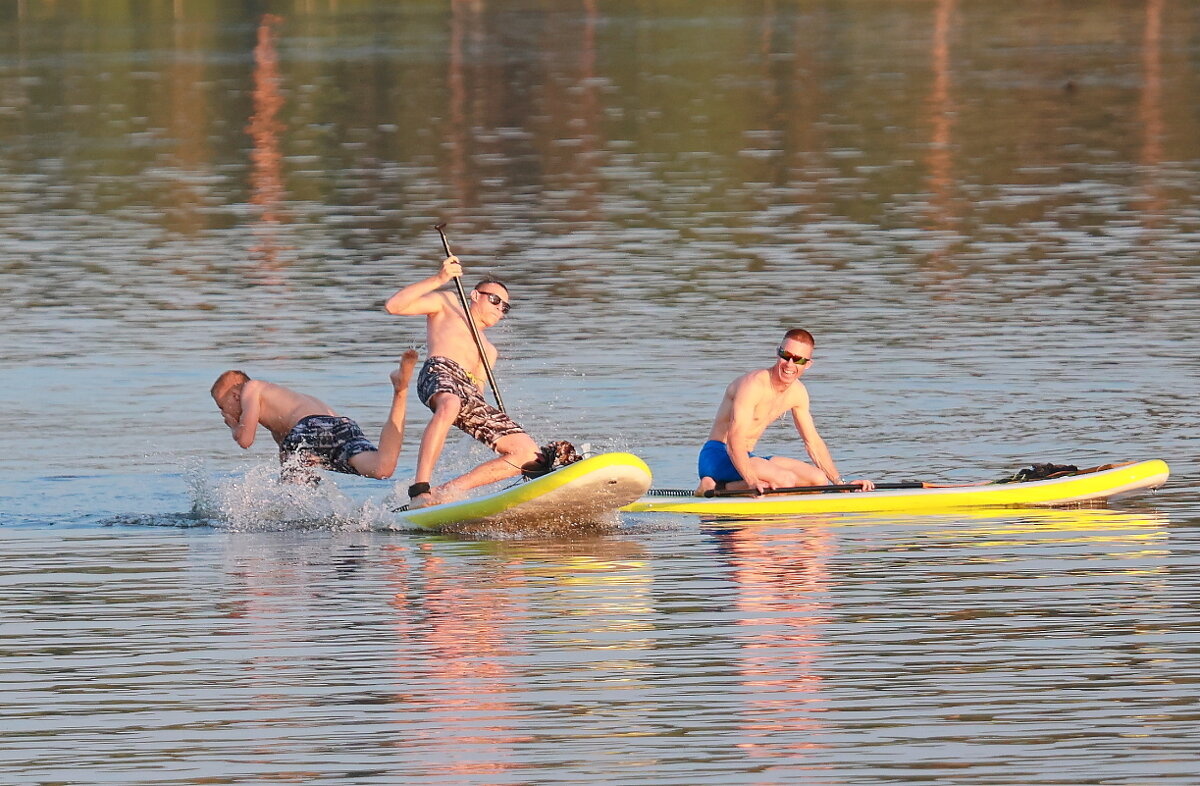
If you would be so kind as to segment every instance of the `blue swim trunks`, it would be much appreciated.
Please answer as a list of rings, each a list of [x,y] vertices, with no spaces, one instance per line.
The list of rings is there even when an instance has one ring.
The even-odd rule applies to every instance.
[[[725,483],[742,480],[741,476],[734,466],[728,455],[725,443],[717,440],[708,440],[701,449],[698,459],[698,474],[700,478],[711,477],[718,483]],[[751,452],[752,457],[757,455]]]

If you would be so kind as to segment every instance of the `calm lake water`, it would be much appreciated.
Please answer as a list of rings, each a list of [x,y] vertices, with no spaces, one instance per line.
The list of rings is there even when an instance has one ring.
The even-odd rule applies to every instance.
[[[729,783],[1194,784],[1200,763],[1200,456],[1200,345],[1200,15],[1183,0],[1088,3],[846,0],[748,3],[571,1],[54,3],[20,0],[0,9],[0,673],[0,781],[15,783]],[[1013,510],[915,518],[818,517],[733,524],[680,516],[625,515],[616,528],[573,535],[468,539],[388,528],[391,494],[409,484],[426,410],[410,397],[409,436],[393,483],[337,476],[317,491],[285,493],[276,487],[270,438],[240,451],[207,396],[213,378],[230,366],[318,395],[377,435],[389,401],[388,373],[405,347],[423,348],[423,322],[382,312],[390,293],[438,269],[442,221],[471,278],[490,270],[510,282],[515,309],[492,333],[503,355],[496,374],[509,409],[534,435],[641,454],[661,487],[691,487],[695,454],[730,378],[769,363],[781,332],[802,325],[817,335],[816,364],[805,374],[817,423],[845,474],[883,479],[988,480],[1041,460],[1082,465],[1162,457],[1174,473],[1166,488],[1091,510]],[[466,470],[486,454],[452,436],[439,475]],[[802,454],[788,421],[766,432],[764,451]]]

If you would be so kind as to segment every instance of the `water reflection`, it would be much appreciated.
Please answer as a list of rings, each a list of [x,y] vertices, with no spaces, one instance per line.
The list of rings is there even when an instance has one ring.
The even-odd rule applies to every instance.
[[[412,558],[398,559],[400,548],[389,549],[392,565],[394,626],[402,645],[396,653],[395,686],[405,705],[435,722],[413,726],[405,722],[403,732],[449,770],[458,774],[499,772],[509,768],[505,760],[510,747],[528,739],[513,721],[519,710],[507,697],[514,692],[516,679],[509,664],[523,651],[521,645],[512,638],[512,629],[527,624],[530,612],[499,565],[489,560],[474,566],[442,557],[434,544],[425,543]]]
[[[837,537],[820,517],[789,522],[786,529],[758,526],[709,525],[706,530],[717,541],[719,554],[728,561],[735,586],[736,622],[745,629],[738,636],[737,664],[748,697],[741,727],[748,740],[738,745],[754,758],[792,758],[804,750],[823,747],[817,733],[824,727],[823,718],[830,700],[824,694],[823,668],[819,662],[823,649],[829,645],[824,629],[832,620],[828,599],[832,584],[827,562],[837,549]]]
[[[739,746],[760,759],[786,759],[795,766],[818,766],[829,761],[822,750],[865,713],[878,733],[871,738],[897,752],[925,740],[970,740],[1016,711],[1037,719],[1064,712],[1063,695],[1080,679],[1107,679],[1116,669],[1132,680],[1156,680],[1147,664],[1173,650],[1180,587],[1172,584],[1169,520],[1165,516],[1098,509],[1064,510],[1031,509],[966,512],[935,518],[810,517],[805,519],[701,523],[732,571],[739,627],[737,655],[748,711],[742,727],[750,738]],[[1103,683],[1106,698],[1093,706],[1099,720],[1139,734],[1140,720],[1127,718],[1118,683]],[[1007,732],[995,727],[999,749],[977,746],[963,760],[980,769],[1009,766]],[[1070,734],[1039,726],[1047,744],[1068,743]],[[1177,682],[1150,689],[1161,697],[1179,693]],[[916,759],[893,762],[899,768],[941,765]],[[986,692],[998,702],[985,711],[978,698]],[[855,684],[869,686],[852,701]],[[977,708],[965,714],[953,709],[964,704]]]
[[[173,156],[173,177],[164,177],[164,205],[163,228],[170,235],[193,237],[208,226],[203,209],[207,190],[206,173],[212,164],[214,152],[205,133],[206,121],[212,110],[206,92],[201,87],[206,80],[203,52],[208,42],[200,27],[178,24],[174,27],[172,60],[166,79],[169,110],[165,126],[168,138],[175,141]]]
[[[1142,50],[1142,93],[1138,108],[1138,113],[1142,129],[1142,145],[1140,160],[1146,193],[1145,204],[1142,209],[1143,223],[1147,229],[1157,228],[1161,223],[1161,212],[1165,206],[1165,198],[1159,182],[1158,170],[1163,160],[1162,138],[1164,133],[1164,124],[1162,112],[1162,19],[1164,8],[1164,0],[1147,0],[1146,4]]]
[[[1168,537],[1169,516],[1158,513],[1139,513],[1102,507],[1071,508],[1006,508],[994,510],[982,509],[958,512],[954,516],[955,528],[928,532],[948,536],[960,535],[964,546],[988,547],[989,541],[975,541],[978,537],[1032,535],[1041,534],[1047,537],[1037,539],[1050,544],[1124,542],[1164,540]],[[1012,545],[1023,545],[1027,541],[1017,540]]]
[[[938,0],[935,7],[932,47],[933,86],[928,102],[932,128],[927,163],[932,197],[930,207],[931,230],[949,238],[958,236],[955,217],[953,123],[956,110],[951,94],[952,81],[951,38],[956,0]],[[946,241],[931,253],[931,266],[937,270],[953,266],[950,253],[951,245]]]
[[[622,654],[644,646],[634,633],[647,628],[649,577],[640,546],[629,542],[600,539],[580,541],[474,543],[455,541],[429,541],[414,549],[396,545],[387,549],[397,647],[394,672],[397,699],[409,710],[419,710],[423,718],[416,727],[401,719],[403,735],[421,746],[421,757],[439,772],[443,765],[460,774],[498,772],[516,765],[508,760],[512,747],[536,739],[521,719],[536,699],[530,693],[542,681],[554,681],[559,670],[570,670],[572,680],[628,689],[644,666]],[[597,657],[571,657],[559,664],[555,651],[595,652]]]
[[[465,208],[476,206],[478,200],[473,186],[474,178],[467,178],[470,133],[483,122],[483,118],[468,115],[468,98],[465,69],[465,43],[468,37],[477,48],[483,37],[483,0],[451,0],[451,16],[450,41],[447,62],[447,82],[449,93],[449,123],[445,130],[446,135],[450,140],[450,153],[449,178],[454,187],[457,203]]]
[[[251,256],[258,260],[260,268],[268,273],[263,283],[274,284],[282,283],[279,277],[269,274],[281,266],[279,232],[278,227],[284,217],[285,187],[282,172],[282,155],[280,149],[280,136],[286,130],[278,116],[284,102],[280,89],[279,63],[276,42],[282,17],[266,13],[257,29],[257,43],[254,49],[254,86],[253,90],[254,112],[246,129],[252,141],[251,203],[258,208],[254,231],[255,243],[251,248]]]
[[[719,535],[723,545],[732,537],[750,537],[742,533],[763,530],[773,539],[789,532],[788,537],[813,536],[846,528],[873,531],[885,526],[897,540],[910,542],[914,548],[921,548],[926,541],[934,541],[940,546],[989,549],[1002,543],[1019,546],[1036,542],[1044,545],[1095,544],[1114,542],[1126,543],[1165,541],[1169,535],[1170,517],[1165,513],[1147,513],[1115,509],[1101,505],[1070,508],[1037,507],[1021,508],[1006,507],[965,509],[942,514],[905,517],[859,514],[842,516],[833,514],[800,518],[783,517],[723,519],[702,517],[700,523],[705,530]],[[1019,539],[1019,535],[1042,536],[1027,541]]]
[[[1060,780],[1089,780],[1103,768],[1132,775],[1151,752],[1170,764],[1186,749],[1189,600],[1195,572],[1196,538],[1159,513],[1034,509],[907,519],[836,516],[639,530],[634,536],[562,541],[484,543],[389,533],[327,531],[239,533],[153,528],[79,531],[51,545],[34,530],[4,528],[0,599],[19,612],[7,637],[15,676],[5,693],[23,733],[0,740],[12,772],[49,782],[67,762],[61,743],[105,772],[128,764],[112,735],[138,739],[137,764],[184,779],[232,766],[231,780],[264,779],[299,768],[333,779],[349,767],[418,781],[528,779],[549,766],[578,780],[636,781],[630,760],[675,773],[725,774],[719,783],[792,767],[811,776],[908,772],[1017,783],[1034,768]],[[1106,745],[1075,747],[1099,732]]]

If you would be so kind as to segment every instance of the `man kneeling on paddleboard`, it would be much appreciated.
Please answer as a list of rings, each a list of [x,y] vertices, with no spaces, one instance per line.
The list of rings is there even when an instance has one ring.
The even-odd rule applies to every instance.
[[[428,356],[418,376],[417,391],[421,401],[434,412],[420,443],[415,480],[409,490],[412,508],[454,500],[467,490],[512,477],[578,459],[569,443],[557,442],[540,449],[531,437],[502,409],[488,404],[483,397],[483,384],[499,353],[482,332],[498,323],[511,309],[509,289],[503,282],[489,276],[480,281],[468,297],[460,288],[461,303],[449,291],[437,291],[462,275],[462,266],[456,256],[448,255],[437,274],[399,290],[384,305],[388,313],[398,315],[422,315],[426,316]],[[495,451],[499,456],[442,485],[431,488],[430,481],[452,424]]]
[[[726,389],[708,439],[699,454],[698,469],[700,480],[696,495],[721,487],[732,489],[751,489],[761,494],[768,489],[843,483],[826,444],[817,431],[809,410],[809,395],[799,378],[807,369],[814,355],[815,339],[806,329],[794,329],[787,332],[776,352],[777,359],[772,367],[749,372],[732,381]],[[815,466],[799,460],[780,456],[756,456],[752,450],[767,427],[788,410]],[[865,480],[849,481],[867,491],[874,489],[874,482]]]
[[[243,371],[229,370],[219,376],[210,391],[235,441],[244,449],[253,445],[258,425],[262,425],[271,433],[280,448],[281,478],[284,482],[315,484],[320,478],[309,468],[316,466],[338,472],[382,479],[389,478],[394,471],[402,444],[408,387],[418,355],[410,348],[404,353],[399,367],[389,375],[394,391],[388,419],[382,430],[378,448],[369,441],[355,421],[340,416],[320,400],[276,384],[249,378]]]

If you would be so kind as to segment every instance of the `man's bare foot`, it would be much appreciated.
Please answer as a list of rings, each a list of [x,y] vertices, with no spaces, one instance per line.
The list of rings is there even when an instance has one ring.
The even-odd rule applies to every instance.
[[[406,390],[411,379],[415,364],[418,358],[418,353],[413,349],[409,349],[404,352],[400,362],[400,367],[392,371],[389,377],[397,393]]]
[[[409,507],[413,509],[452,502],[463,499],[464,491],[451,483],[447,483],[433,488],[428,492],[421,493],[411,499]]]
[[[433,500],[433,504],[441,504],[460,501],[466,497],[466,491],[460,488],[452,482],[449,482],[433,488],[431,492]]]
[[[716,483],[714,479],[710,477],[702,477],[700,482],[693,495],[700,497],[705,496],[705,493],[716,489]]]

